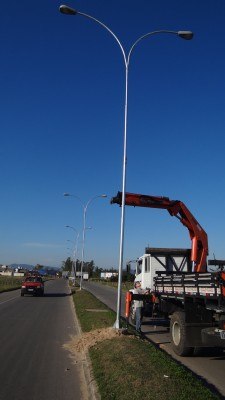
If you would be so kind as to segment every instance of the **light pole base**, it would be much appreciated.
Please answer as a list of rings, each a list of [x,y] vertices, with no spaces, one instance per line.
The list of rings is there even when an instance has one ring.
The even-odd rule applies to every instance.
[[[113,328],[118,329],[120,329],[120,321],[118,320],[116,320],[113,326]]]

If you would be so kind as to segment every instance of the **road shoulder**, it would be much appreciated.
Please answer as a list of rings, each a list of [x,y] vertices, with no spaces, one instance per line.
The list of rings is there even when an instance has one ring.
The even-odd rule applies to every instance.
[[[101,397],[100,397],[96,383],[93,375],[91,361],[89,356],[87,352],[83,351],[82,351],[77,358],[76,363],[79,363],[79,367],[78,372],[79,370],[81,384],[82,400],[100,400]],[[70,296],[70,302],[73,315],[74,319],[75,328],[77,332],[78,337],[83,335],[82,334],[82,330],[78,319],[76,313],[76,311],[72,296]]]

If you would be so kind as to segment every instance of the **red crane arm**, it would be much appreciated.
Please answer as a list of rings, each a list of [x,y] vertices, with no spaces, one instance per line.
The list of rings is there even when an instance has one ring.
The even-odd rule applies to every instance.
[[[125,205],[132,206],[152,208],[166,209],[171,216],[177,217],[180,221],[189,231],[189,233],[192,243],[191,260],[194,264],[194,272],[206,272],[207,268],[208,242],[207,234],[185,205],[185,204],[178,200],[171,200],[167,197],[142,195],[142,194],[125,193]],[[111,199],[111,204],[122,204],[122,193],[118,192],[116,196]]]

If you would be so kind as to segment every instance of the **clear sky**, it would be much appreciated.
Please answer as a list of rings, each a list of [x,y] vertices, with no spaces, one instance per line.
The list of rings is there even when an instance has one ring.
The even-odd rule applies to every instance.
[[[1,61],[0,66],[1,107],[0,130],[1,143],[0,150],[1,167],[0,172],[1,191],[0,212],[0,264],[23,263],[57,266],[71,254],[74,246],[75,231],[64,226],[69,224],[82,233],[83,207],[76,197],[63,197],[64,191],[80,198],[84,205],[96,195],[107,194],[108,198],[97,198],[91,202],[87,210],[87,225],[93,228],[86,232],[85,261],[93,259],[100,268],[117,267],[119,258],[120,208],[116,205],[110,205],[110,198],[121,190],[122,178],[125,72],[122,52],[113,37],[103,28],[96,23],[81,16],[68,16],[58,13],[60,2],[55,0],[1,2],[0,29]],[[219,0],[142,0],[138,2],[131,0],[71,0],[67,4],[102,21],[118,36],[126,52],[139,37],[155,30],[193,30],[194,39],[187,42],[174,35],[155,35],[142,40],[135,49],[130,62],[129,81],[127,155],[127,192],[170,197],[184,202],[209,235],[209,258],[225,258],[225,195],[224,160],[225,136],[225,0]],[[165,211],[126,207],[124,262],[143,254],[145,247],[190,247],[189,232]],[[81,240],[78,244],[78,258],[81,258]]]

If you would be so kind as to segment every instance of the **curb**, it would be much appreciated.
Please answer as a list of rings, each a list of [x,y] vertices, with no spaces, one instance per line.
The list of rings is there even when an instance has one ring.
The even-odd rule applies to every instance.
[[[98,391],[97,385],[94,378],[92,368],[91,361],[89,356],[87,352],[83,352],[82,355],[82,360],[83,360],[81,364],[82,366],[82,371],[85,382],[86,383],[87,397],[88,400],[98,400],[102,399]],[[73,312],[75,325],[78,331],[78,336],[82,336],[82,331],[78,318],[77,318],[75,305],[73,301],[72,295],[75,293],[75,289],[73,287],[73,291],[71,288],[71,297],[70,295],[71,304]]]

